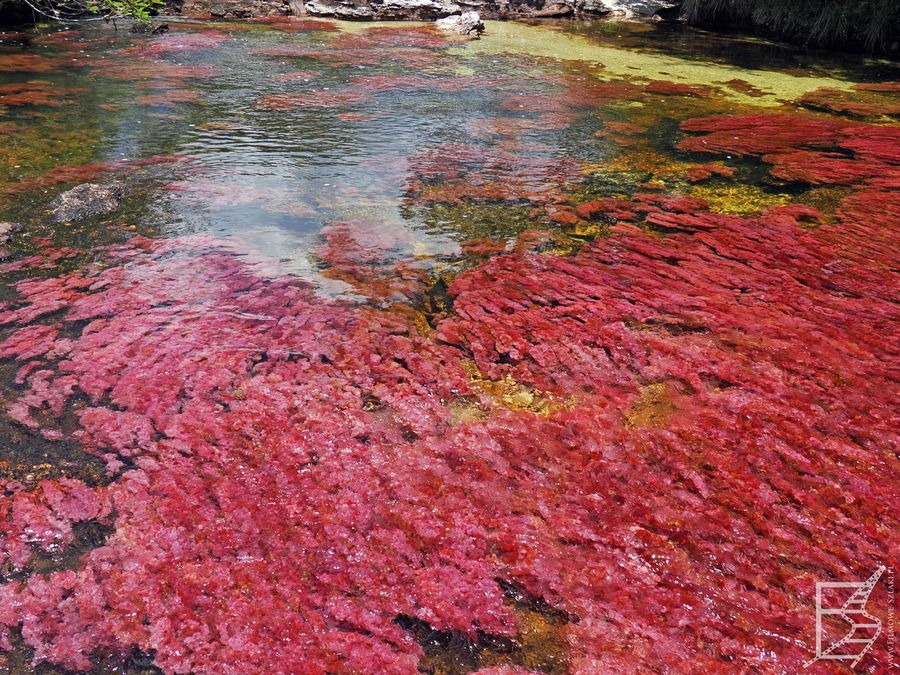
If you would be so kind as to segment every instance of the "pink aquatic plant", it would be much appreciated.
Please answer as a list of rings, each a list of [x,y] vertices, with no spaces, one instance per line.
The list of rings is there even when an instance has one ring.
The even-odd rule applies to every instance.
[[[0,593],[0,617],[6,626],[20,626],[37,659],[83,669],[104,652],[155,651],[155,662],[169,673],[240,668],[259,673],[293,661],[315,669],[414,672],[422,650],[395,619],[413,616],[439,630],[512,636],[520,629],[497,578],[565,612],[569,667],[580,673],[642,665],[675,669],[688,658],[710,670],[801,666],[816,579],[859,577],[882,561],[895,566],[887,545],[899,509],[886,476],[897,472],[887,445],[892,437],[886,363],[897,344],[880,327],[898,318],[884,261],[887,219],[870,221],[852,196],[845,200],[840,223],[805,229],[816,210],[791,205],[750,220],[708,213],[702,201],[646,194],[630,202],[607,199],[579,212],[590,219],[618,210],[653,233],[624,222],[571,258],[519,252],[499,256],[459,276],[450,288],[453,310],[427,339],[401,314],[320,298],[303,281],[263,278],[206,239],[133,242],[109,251],[110,264],[65,274],[53,283],[21,282],[7,319],[24,325],[3,343],[4,355],[33,364],[14,408],[54,431],[51,421],[83,395],[75,436],[121,476],[107,488],[91,489],[115,514],[114,531],[74,569],[7,584]],[[355,229],[335,225],[321,254],[346,277],[382,259],[384,249]],[[543,414],[515,408],[470,382],[469,358],[489,381],[513,381],[549,402]],[[25,328],[45,305],[61,319],[44,329]],[[42,532],[66,545],[66,524]],[[480,412],[461,421],[453,411],[462,405]],[[866,246],[866,260],[836,254]],[[884,615],[884,594],[873,598],[872,610]]]
[[[408,230],[365,221],[329,223],[313,253],[322,275],[348,284],[353,299],[326,299],[314,285],[289,276],[266,275],[213,237],[134,238],[85,255],[46,239],[0,268],[13,279],[0,311],[4,414],[28,440],[73,445],[105,466],[105,486],[64,478],[25,485],[6,480],[0,500],[0,647],[10,650],[17,631],[38,662],[81,671],[141,649],[166,673],[418,672],[425,660],[412,625],[472,643],[521,639],[529,628],[516,596],[556,617],[564,667],[573,672],[797,672],[809,657],[816,581],[863,579],[881,564],[897,569],[898,494],[896,383],[896,224],[900,218],[900,140],[896,128],[803,115],[730,115],[684,121],[682,151],[754,158],[769,165],[770,180],[837,187],[833,215],[799,203],[774,207],[748,218],[713,213],[702,198],[645,192],[625,198],[580,197],[585,165],[542,137],[609,103],[708,93],[683,84],[600,81],[594,71],[572,69],[540,83],[566,96],[518,96],[518,77],[498,79],[498,104],[510,121],[476,120],[471,138],[434,144],[411,157],[361,158],[367,172],[406,181],[406,207],[520,205],[547,231],[526,230],[509,242],[476,237],[461,244],[467,266],[442,279],[415,257],[416,241]],[[434,64],[451,41],[429,28],[377,28],[331,36],[328,51],[283,46],[270,56],[315,58],[332,64]],[[96,67],[105,77],[143,80],[143,103],[158,104],[157,81],[171,79],[174,96],[193,97],[184,83],[212,71],[168,62],[180,49],[205,50],[224,39],[215,33],[164,36]],[[260,109],[327,109],[366,104],[380,91],[454,90],[483,78],[376,74],[340,86],[264,96]],[[314,212],[281,193],[195,178],[168,186],[169,196],[223,209],[260,202],[301,217]],[[58,168],[12,187],[14,191],[93,178],[179,157]],[[601,223],[607,235],[540,254],[562,228]],[[732,177],[733,167],[716,160],[684,169],[688,180]],[[881,586],[868,609],[886,623],[892,600]],[[87,550],[77,532],[93,522],[107,533]],[[622,121],[606,124],[618,136],[638,137],[645,127]],[[504,665],[479,670],[485,675],[519,675],[523,668]],[[876,668],[890,658],[883,641],[870,652]]]
[[[154,57],[180,54],[184,52],[207,50],[216,47],[230,39],[227,33],[210,31],[198,32],[182,32],[177,30],[154,37],[148,45],[141,45],[129,48],[123,52],[129,56],[136,55]]]

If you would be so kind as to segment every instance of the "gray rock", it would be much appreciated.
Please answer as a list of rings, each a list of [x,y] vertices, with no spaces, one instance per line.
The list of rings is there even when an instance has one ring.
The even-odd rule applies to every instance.
[[[306,12],[310,15],[355,20],[398,20],[402,19],[425,20],[433,20],[461,12],[461,7],[451,0],[385,0],[381,2],[366,0],[311,0],[305,4]]]
[[[424,20],[431,20],[447,16],[461,11],[460,5],[448,0],[385,0],[378,19],[406,18],[414,17]]]
[[[440,19],[435,22],[436,27],[441,31],[453,34],[465,36],[477,36],[484,31],[484,25],[478,13],[474,11],[468,11],[458,15],[454,15]]]
[[[268,16],[290,14],[298,16],[307,15],[360,21],[385,20],[411,20],[430,21],[475,10],[481,17],[493,19],[538,18],[551,18],[578,15],[587,16],[628,17],[637,16],[665,18],[679,14],[681,1],[676,0],[271,0],[184,0],[181,12],[188,15],[211,16],[223,18]]]
[[[276,0],[184,0],[180,10],[182,14],[193,16],[209,16],[219,18],[239,18],[258,17],[290,14],[292,9],[288,1]],[[302,0],[297,0],[300,4],[302,10]]]
[[[10,222],[0,222],[0,244],[4,244],[9,241],[12,235],[21,229],[21,224]]]
[[[305,10],[308,15],[315,16],[331,17],[352,20],[370,20],[375,18],[375,12],[373,8],[365,3],[355,4],[352,2],[331,2],[327,0],[312,0],[305,3]]]
[[[556,18],[568,16],[574,14],[575,10],[574,5],[562,2],[549,2],[541,9],[530,12],[528,15],[535,18]]]
[[[670,11],[673,6],[681,6],[679,0],[576,0],[575,6],[581,13],[597,15],[608,15],[626,18],[637,16],[650,17],[662,12]]]
[[[53,217],[58,222],[73,222],[81,220],[97,215],[111,212],[117,209],[125,193],[124,184],[117,182],[105,184],[96,184],[88,183],[79,185],[60,195],[51,203]]]

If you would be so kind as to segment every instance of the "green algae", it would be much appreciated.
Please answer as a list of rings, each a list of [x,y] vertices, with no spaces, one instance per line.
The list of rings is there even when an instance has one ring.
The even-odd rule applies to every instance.
[[[705,62],[665,55],[641,53],[637,51],[600,45],[588,39],[551,27],[529,25],[513,22],[488,21],[482,38],[455,49],[464,55],[519,54],[561,60],[603,64],[603,73],[611,78],[636,77],[648,80],[663,80],[688,84],[707,85],[711,82],[725,82],[736,79],[741,79],[764,93],[761,97],[725,87],[721,89],[721,95],[730,99],[757,106],[774,107],[820,88],[849,89],[852,83],[829,77],[803,77],[776,71],[748,69],[721,63]]]

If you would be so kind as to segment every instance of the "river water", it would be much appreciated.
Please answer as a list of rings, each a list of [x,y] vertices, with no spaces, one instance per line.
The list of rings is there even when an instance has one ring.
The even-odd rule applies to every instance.
[[[105,26],[0,33],[0,221],[11,223],[0,251],[0,475],[6,487],[0,511],[0,657],[11,672],[317,673],[730,672],[796,672],[815,652],[815,582],[860,580],[897,561],[888,544],[897,527],[896,388],[896,227],[900,218],[900,65],[885,60],[805,51],[757,39],[642,23],[489,23],[476,42],[442,36],[426,25],[280,20],[236,23],[170,22],[164,35],[134,35]],[[121,202],[83,219],[54,217],[57,196],[81,183],[117,184]],[[871,665],[888,666],[892,646],[876,634],[861,656]],[[883,582],[869,607],[886,625],[890,600]]]

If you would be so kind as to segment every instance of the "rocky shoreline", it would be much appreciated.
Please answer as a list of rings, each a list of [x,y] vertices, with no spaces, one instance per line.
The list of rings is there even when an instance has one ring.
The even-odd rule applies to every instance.
[[[243,18],[294,15],[369,21],[408,20],[434,20],[475,11],[484,19],[551,18],[586,16],[653,17],[663,19],[678,18],[681,2],[667,0],[186,0],[178,10],[183,15],[198,18]]]

